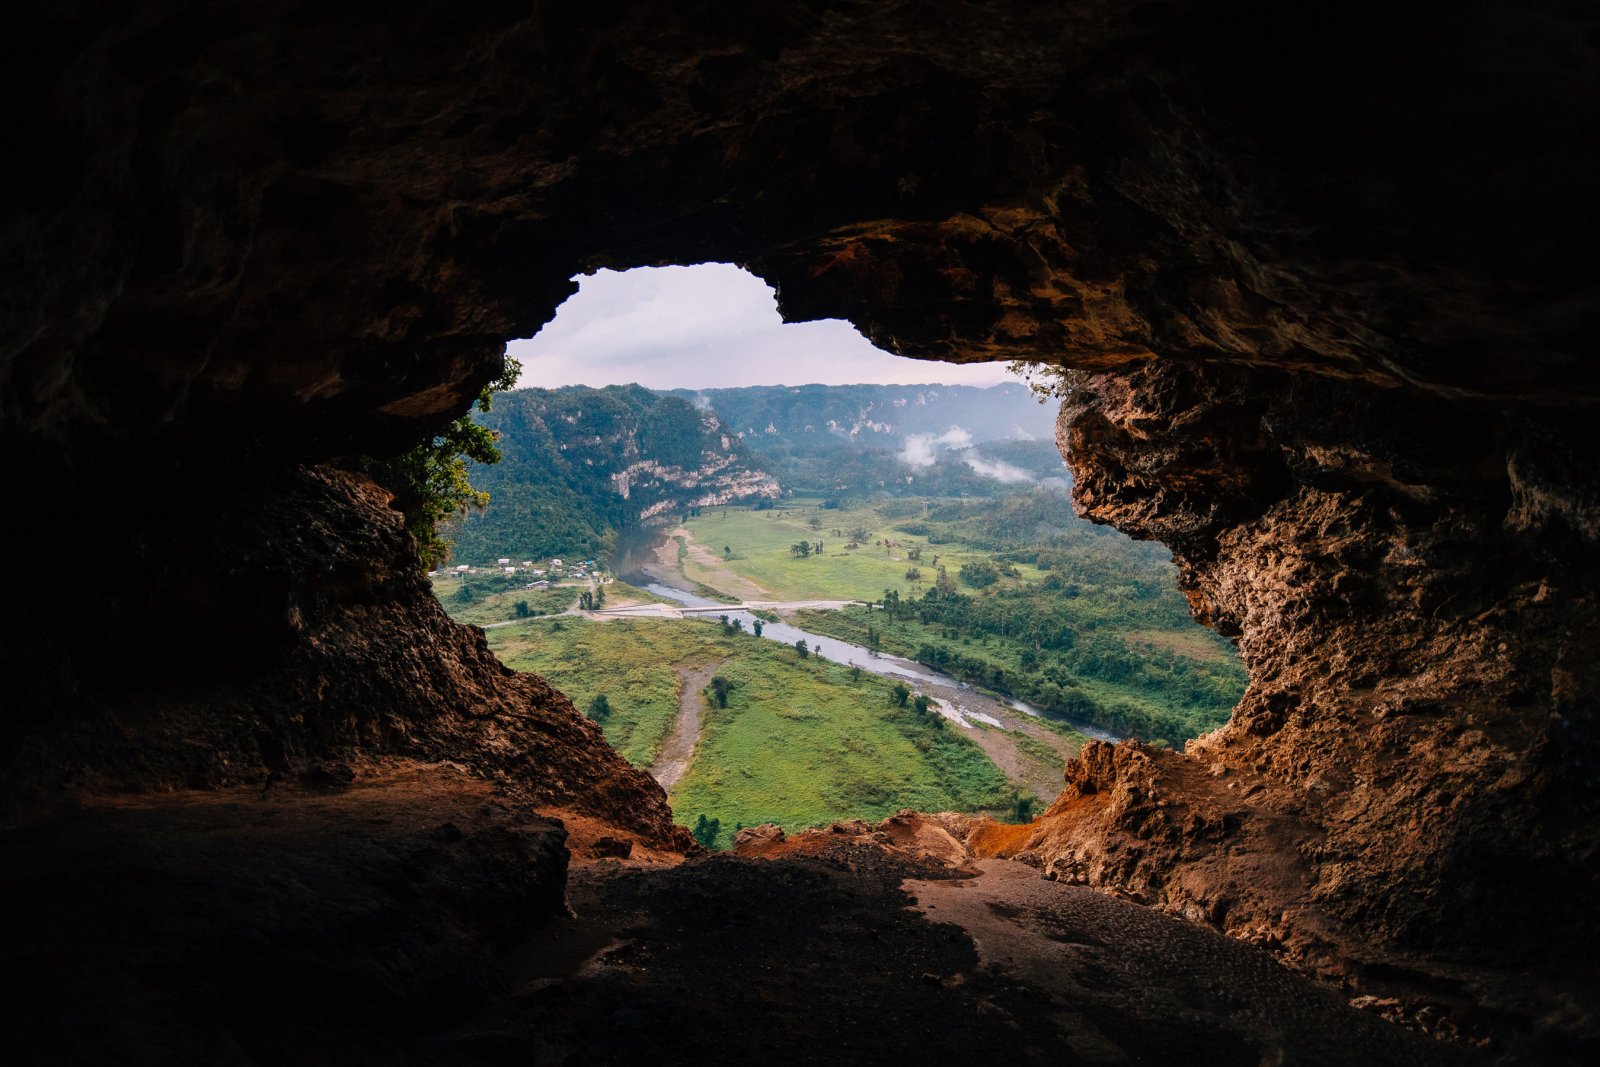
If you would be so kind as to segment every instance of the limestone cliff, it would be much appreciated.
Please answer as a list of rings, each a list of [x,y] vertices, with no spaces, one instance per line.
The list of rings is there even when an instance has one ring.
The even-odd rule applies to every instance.
[[[451,526],[460,562],[489,563],[502,556],[609,558],[619,530],[629,527],[660,528],[690,508],[777,498],[781,486],[711,409],[697,407],[682,397],[663,396],[636,385],[600,388],[520,389],[498,397],[491,411],[473,416],[497,434],[501,462],[472,470],[473,484],[490,494],[487,506]]]

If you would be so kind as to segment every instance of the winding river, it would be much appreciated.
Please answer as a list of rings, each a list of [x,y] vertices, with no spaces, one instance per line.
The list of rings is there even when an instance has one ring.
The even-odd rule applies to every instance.
[[[1005,728],[1011,725],[1017,711],[1036,720],[1045,717],[1039,709],[1017,699],[996,697],[924,665],[891,655],[876,652],[839,639],[806,631],[786,622],[762,622],[761,638],[792,646],[802,639],[817,656],[879,675],[905,679],[927,694],[940,714],[962,728],[972,729],[976,723]],[[661,581],[659,575],[648,573],[628,580],[659,597],[692,608],[717,608],[726,606]],[[1068,726],[1094,740],[1121,741],[1118,735],[1084,723],[1067,721]],[[720,613],[741,621],[752,634],[757,617],[748,611],[730,608]]]

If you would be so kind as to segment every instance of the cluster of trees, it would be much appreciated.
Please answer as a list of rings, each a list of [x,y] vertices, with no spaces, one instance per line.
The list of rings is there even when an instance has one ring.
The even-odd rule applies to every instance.
[[[876,650],[891,630],[904,651],[947,674],[1024,699],[1051,713],[1145,739],[1181,741],[1221,724],[1244,690],[1243,669],[1231,655],[1185,655],[1131,635],[1191,631],[1194,626],[1167,553],[1159,546],[1132,542],[1076,518],[1062,494],[1026,490],[996,501],[944,502],[898,528],[932,540],[942,538],[987,549],[993,556],[962,565],[959,585],[938,566],[938,581],[919,597],[886,590],[881,605],[894,624],[864,622],[866,644]],[[1019,577],[1018,563],[1028,563],[1046,572],[1040,581],[1001,583],[1001,577]]]
[[[1010,590],[984,596],[942,592],[935,587],[921,597],[886,596],[881,608],[892,617],[917,621],[940,637],[922,642],[913,655],[919,661],[958,678],[1016,696],[1054,714],[1145,739],[1185,739],[1221,725],[1242,691],[1242,672],[1235,663],[1203,661],[1158,649],[1135,649],[1109,629],[1080,630],[1067,607],[1034,590]],[[1128,692],[1128,698],[1088,692],[1083,680],[1098,681]],[[1019,668],[1004,665],[1014,655]]]
[[[807,558],[813,555],[822,555],[824,551],[824,543],[820,541],[815,542],[801,541],[790,546],[791,555],[796,558]]]
[[[709,818],[701,813],[690,832],[693,839],[705,849],[714,849],[721,829],[720,818]]]
[[[582,610],[590,611],[602,608],[605,602],[605,592],[603,586],[598,586],[592,591],[584,591],[579,594],[579,605]]]

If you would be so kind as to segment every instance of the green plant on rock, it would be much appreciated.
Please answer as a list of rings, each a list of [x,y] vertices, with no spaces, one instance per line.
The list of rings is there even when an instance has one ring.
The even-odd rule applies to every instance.
[[[375,465],[374,474],[395,493],[394,506],[404,514],[406,527],[416,540],[424,568],[435,569],[448,561],[453,542],[439,535],[440,524],[488,504],[488,494],[472,487],[468,477],[468,461],[483,464],[497,463],[501,458],[496,432],[473,421],[470,411],[461,415],[438,433],[396,457]],[[484,387],[474,405],[481,413],[491,411],[493,394],[513,389],[521,370],[520,362],[506,356],[501,374]]]

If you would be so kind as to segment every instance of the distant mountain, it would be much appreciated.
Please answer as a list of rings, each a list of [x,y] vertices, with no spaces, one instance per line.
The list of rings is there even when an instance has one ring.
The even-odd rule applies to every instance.
[[[499,464],[471,468],[472,485],[491,494],[488,507],[453,524],[447,535],[456,541],[455,558],[462,562],[479,563],[510,555],[518,559],[557,556],[599,558],[610,553],[618,530],[626,526],[664,525],[685,508],[778,497],[780,484],[734,433],[727,431],[716,413],[686,400],[633,385],[601,388],[522,389],[495,397],[493,410],[474,417],[499,434],[503,459]]]
[[[788,490],[841,498],[861,498],[882,495],[992,495],[1023,483],[1065,486],[1066,471],[1054,440],[1055,406],[1040,404],[1020,382],[989,387],[860,385],[767,386],[668,393],[714,409],[749,449],[761,455]]]
[[[943,434],[955,427],[966,430],[974,444],[1005,440],[1054,440],[1055,407],[1038,403],[1026,386],[1017,382],[987,387],[936,385],[846,385],[764,386],[696,391],[674,390],[668,393],[714,407],[728,426],[754,446],[760,438],[788,439],[828,434],[868,448],[899,448],[911,435]]]

